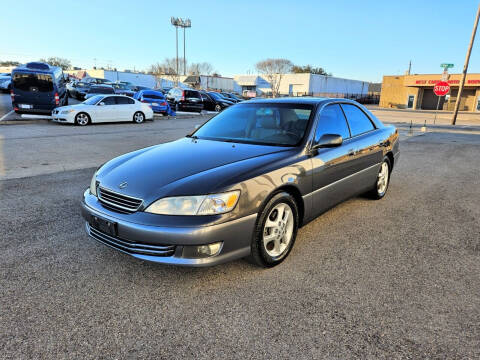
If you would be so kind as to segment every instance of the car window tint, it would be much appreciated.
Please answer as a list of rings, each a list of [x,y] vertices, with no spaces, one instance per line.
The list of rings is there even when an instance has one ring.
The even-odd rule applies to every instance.
[[[111,96],[109,97],[107,97],[102,100],[102,103],[103,101],[105,105],[115,105],[116,103],[115,98]]]
[[[315,138],[316,143],[322,135],[327,134],[336,134],[340,135],[345,139],[350,137],[349,129],[344,115],[341,108],[338,104],[333,104],[327,106],[321,111],[316,131]]]
[[[142,95],[144,98],[151,99],[163,99],[165,98],[161,95],[151,94],[144,94]]]
[[[135,102],[134,100],[127,97],[125,97],[121,96],[123,97],[118,97],[116,98],[117,102],[117,104],[123,105],[128,104],[134,104]]]
[[[374,126],[370,120],[361,109],[354,105],[350,104],[341,104],[347,118],[350,128],[352,136],[354,136],[373,130]]]
[[[42,92],[49,92],[53,91],[53,81],[52,76],[47,74],[25,73],[15,73],[13,79],[13,88],[23,91]]]
[[[192,98],[199,98],[200,100],[200,93],[196,91],[187,91],[189,90],[185,91],[185,97]]]

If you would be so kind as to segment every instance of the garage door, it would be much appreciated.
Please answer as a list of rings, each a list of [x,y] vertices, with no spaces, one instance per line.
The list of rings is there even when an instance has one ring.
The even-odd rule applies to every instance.
[[[422,100],[421,109],[430,110],[436,110],[437,108],[438,97],[434,94],[433,89],[424,89],[423,97]],[[443,95],[440,100],[439,109],[442,109],[445,98]]]

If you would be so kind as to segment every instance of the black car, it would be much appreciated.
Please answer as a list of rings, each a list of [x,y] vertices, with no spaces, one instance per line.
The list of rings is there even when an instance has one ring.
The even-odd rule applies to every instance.
[[[68,92],[70,97],[75,98],[78,100],[84,100],[87,93],[91,85],[90,83],[82,82],[78,82],[76,83],[72,83],[68,88]]]
[[[85,100],[93,96],[101,94],[114,94],[116,93],[113,87],[108,85],[92,85],[85,96]]]
[[[386,194],[391,174],[398,161],[399,151],[398,131],[393,126],[382,124],[368,109],[353,101],[345,99],[310,98],[252,100],[235,105],[216,115],[191,134],[179,140],[139,150],[123,155],[104,164],[93,175],[89,189],[84,192],[82,212],[88,234],[99,242],[142,260],[185,266],[208,266],[244,257],[248,257],[261,266],[271,267],[280,263],[287,257],[295,242],[298,228],[312,220],[336,204],[359,194],[367,193],[374,199],[382,199]],[[377,208],[381,211],[390,206],[395,206],[392,201]],[[307,260],[295,259],[299,264]]]
[[[232,102],[213,97],[213,96],[206,92],[201,91],[200,94],[201,95],[204,107],[204,110],[213,111],[219,112],[233,104]]]
[[[204,107],[202,99],[200,92],[196,90],[184,89],[177,87],[171,89],[166,96],[166,98],[172,109],[176,111],[180,111],[201,112]]]
[[[221,93],[215,92],[208,92],[208,94],[218,102],[224,103],[225,104],[229,104],[229,106],[233,105],[236,103],[232,101],[227,99],[220,94]]]
[[[222,92],[221,95],[227,99],[236,103],[243,101],[245,100],[236,96],[235,94],[226,92]]]

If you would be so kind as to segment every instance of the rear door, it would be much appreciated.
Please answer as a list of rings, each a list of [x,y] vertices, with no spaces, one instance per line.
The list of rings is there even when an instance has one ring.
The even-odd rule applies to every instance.
[[[356,171],[352,162],[352,152],[353,152],[350,133],[345,116],[339,104],[330,104],[323,108],[318,117],[317,127],[315,133],[314,144],[316,144],[324,134],[334,134],[342,136],[343,142],[341,146],[330,148],[320,148],[312,158],[313,211],[316,215],[320,214],[332,206],[351,196],[353,192],[350,183],[349,178]]]
[[[133,119],[133,115],[138,107],[135,104],[135,100],[128,97],[122,96],[117,96],[116,99],[116,106],[118,117],[116,121],[132,121]]]
[[[185,107],[189,110],[193,111],[197,111],[203,109],[203,104],[202,99],[199,92],[197,91],[189,90],[185,90],[185,101],[186,105]]]
[[[354,152],[352,159],[352,166],[355,176],[355,185],[358,192],[369,188],[375,183],[381,161],[383,156],[381,140],[378,130],[365,112],[359,107],[353,104],[342,103],[341,106],[347,119],[351,133],[351,148]]]

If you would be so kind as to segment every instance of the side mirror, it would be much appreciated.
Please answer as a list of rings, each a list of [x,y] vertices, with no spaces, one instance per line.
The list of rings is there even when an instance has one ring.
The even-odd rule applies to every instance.
[[[100,106],[104,106],[105,104],[103,101],[98,104]]]
[[[343,144],[343,137],[337,134],[325,134],[320,137],[320,138],[317,142],[317,143],[313,145],[312,149],[337,147]]]

